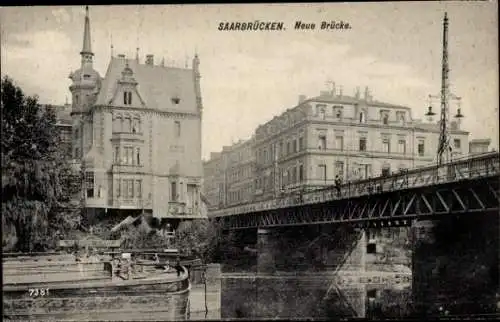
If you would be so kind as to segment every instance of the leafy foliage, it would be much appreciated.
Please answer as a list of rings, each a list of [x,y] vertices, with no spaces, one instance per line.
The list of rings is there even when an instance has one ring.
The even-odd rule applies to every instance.
[[[79,191],[81,173],[76,173],[72,170],[58,147],[60,143],[59,133],[56,126],[56,115],[54,110],[49,107],[42,108],[38,102],[38,97],[27,97],[20,88],[9,78],[5,77],[1,83],[1,108],[2,118],[1,122],[2,134],[1,146],[2,150],[2,217],[3,231],[8,233],[10,239],[3,238],[3,247],[10,246],[11,250],[24,251],[42,251],[53,246],[56,239],[67,231],[78,227],[80,215],[78,205],[71,204],[72,197]],[[14,230],[17,242],[12,244]]]
[[[138,229],[134,226],[130,226],[125,230],[121,232],[122,247],[126,249],[137,248],[141,249],[150,248],[167,248],[171,247],[171,241],[165,236],[160,232],[156,230],[147,231],[143,229]]]
[[[176,232],[175,239],[175,246],[179,249],[181,253],[198,257],[206,263],[214,261],[215,260],[221,247],[227,241],[228,237],[223,234],[221,225],[214,219],[205,220],[201,219],[200,220],[186,221],[181,222]]]

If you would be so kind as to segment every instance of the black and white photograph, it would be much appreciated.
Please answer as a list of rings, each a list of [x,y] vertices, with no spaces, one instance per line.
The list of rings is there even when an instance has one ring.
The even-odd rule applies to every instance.
[[[0,6],[2,234],[2,321],[142,321],[231,320],[500,320],[500,195],[498,1],[476,1],[172,4]]]

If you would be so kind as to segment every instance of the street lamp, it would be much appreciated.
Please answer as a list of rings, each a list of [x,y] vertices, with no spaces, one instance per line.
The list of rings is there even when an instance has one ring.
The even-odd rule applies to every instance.
[[[439,143],[437,151],[437,162],[438,166],[442,164],[444,160],[449,161],[451,154],[450,137],[449,110],[449,104],[450,100],[454,100],[458,101],[459,108],[455,116],[459,121],[463,116],[460,107],[461,98],[450,92],[448,54],[448,20],[447,13],[445,13],[443,21],[442,57],[442,64],[441,68],[442,72],[441,77],[441,90],[439,95],[429,95],[429,108],[426,114],[430,119],[435,114],[432,110],[432,104],[431,100],[435,98],[439,98],[441,107],[440,119],[439,123],[440,131]]]

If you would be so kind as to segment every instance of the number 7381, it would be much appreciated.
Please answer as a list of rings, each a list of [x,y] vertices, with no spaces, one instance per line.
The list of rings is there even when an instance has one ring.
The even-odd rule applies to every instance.
[[[48,296],[49,294],[49,288],[30,288],[29,291],[29,296],[31,297]]]

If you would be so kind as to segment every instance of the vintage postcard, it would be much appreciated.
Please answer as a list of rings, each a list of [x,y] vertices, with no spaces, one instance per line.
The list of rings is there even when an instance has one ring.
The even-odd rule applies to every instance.
[[[3,318],[7,320],[159,320],[397,318],[498,318],[499,216],[499,124],[498,1],[419,2],[52,6],[0,7],[1,46]]]

